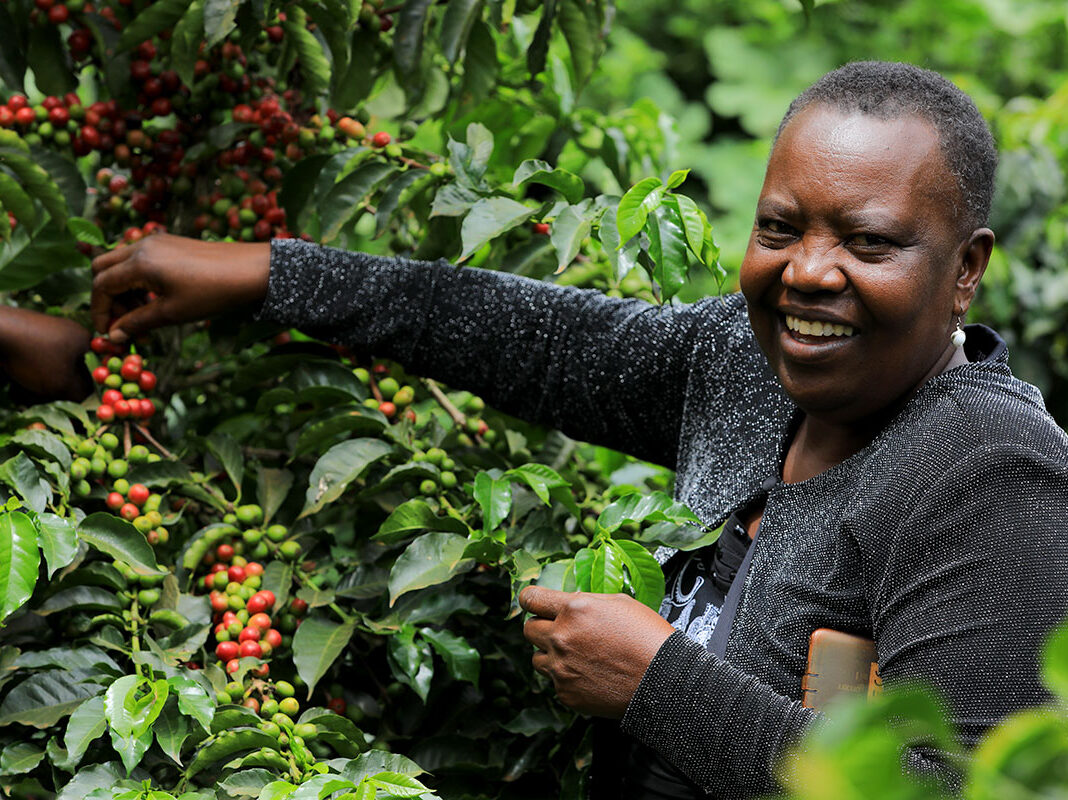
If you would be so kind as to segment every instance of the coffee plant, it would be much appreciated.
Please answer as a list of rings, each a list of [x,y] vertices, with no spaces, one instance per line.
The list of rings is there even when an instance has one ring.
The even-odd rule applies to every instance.
[[[0,787],[15,798],[167,800],[582,797],[590,752],[588,723],[556,703],[550,684],[532,671],[515,596],[525,584],[630,594],[657,608],[665,580],[650,550],[657,545],[696,548],[716,538],[670,497],[670,472],[505,416],[460,387],[444,387],[384,360],[359,361],[343,348],[258,323],[219,319],[118,346],[96,337],[85,360],[97,390],[85,401],[19,406],[8,393],[0,442]],[[20,305],[88,322],[89,257],[163,230],[210,240],[264,241],[289,236],[368,252],[457,262],[666,302],[695,268],[725,282],[709,220],[681,188],[689,173],[666,161],[677,137],[672,120],[647,99],[611,113],[582,105],[583,91],[596,69],[614,13],[609,1],[408,0],[393,7],[378,0],[0,0],[0,288]],[[847,771],[845,737],[825,746],[825,762]],[[875,705],[849,735],[865,736],[884,713]]]

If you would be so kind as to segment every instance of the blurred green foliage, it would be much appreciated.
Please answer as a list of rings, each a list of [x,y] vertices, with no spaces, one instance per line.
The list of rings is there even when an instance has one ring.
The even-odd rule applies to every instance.
[[[706,205],[733,284],[746,244],[771,138],[790,100],[824,72],[853,59],[905,60],[941,72],[970,94],[990,123],[1002,153],[992,225],[999,244],[970,319],[996,328],[1008,340],[1014,372],[1042,389],[1051,412],[1068,426],[1068,192],[1064,173],[1068,167],[1068,8],[1062,0],[871,0],[864,2],[818,2],[806,15],[799,0],[683,0],[668,9],[652,0],[622,2],[602,67],[581,99],[596,108],[623,108],[648,97],[676,120],[677,138],[664,159],[669,166],[694,170],[683,190]],[[714,282],[698,274],[683,295],[691,299],[715,291]]]

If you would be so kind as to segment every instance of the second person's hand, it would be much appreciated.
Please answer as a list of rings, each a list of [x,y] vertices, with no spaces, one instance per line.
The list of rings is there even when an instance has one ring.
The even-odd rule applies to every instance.
[[[207,242],[165,234],[155,234],[135,244],[119,247],[94,259],[92,266],[94,274],[91,310],[94,327],[118,343],[160,326],[203,319],[222,313],[256,305],[262,301],[267,292],[271,246],[267,243],[233,243]],[[139,290],[153,293],[155,298],[130,310],[123,309],[115,301],[124,294]]]

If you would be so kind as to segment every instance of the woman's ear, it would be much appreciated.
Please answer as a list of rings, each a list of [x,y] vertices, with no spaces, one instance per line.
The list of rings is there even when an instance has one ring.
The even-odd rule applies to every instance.
[[[962,244],[959,253],[957,276],[955,290],[954,314],[959,315],[966,313],[974,297],[978,285],[988,265],[995,239],[994,233],[987,227],[975,229]]]

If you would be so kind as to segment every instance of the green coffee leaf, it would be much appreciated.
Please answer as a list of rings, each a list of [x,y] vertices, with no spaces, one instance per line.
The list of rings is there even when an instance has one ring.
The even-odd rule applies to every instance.
[[[315,95],[324,91],[330,86],[331,74],[330,62],[320,42],[307,27],[306,13],[298,6],[294,5],[287,8],[287,18],[282,24],[288,40],[296,49],[301,74],[307,91],[311,94]]]
[[[5,172],[0,171],[0,205],[4,206],[7,211],[11,212],[20,223],[32,229],[35,225],[37,220],[37,213],[31,197],[25,191],[17,181]]]
[[[412,777],[422,774],[426,771],[413,761],[405,756],[382,750],[375,749],[362,754],[345,765],[340,774],[342,778],[358,783],[367,778],[385,772],[398,773]]]
[[[191,5],[190,0],[158,0],[146,7],[130,22],[124,26],[118,45],[119,50],[128,50],[162,32],[175,26]]]
[[[405,593],[445,582],[460,573],[471,569],[475,563],[473,559],[463,558],[467,543],[466,537],[450,533],[432,532],[415,539],[398,558],[391,569],[388,584],[391,606]]]
[[[210,731],[216,707],[214,699],[210,697],[202,686],[192,679],[182,676],[172,676],[165,681],[178,698],[178,708],[181,713],[196,720],[206,732]]]
[[[171,40],[171,63],[185,85],[193,87],[195,62],[199,56],[199,48],[203,40],[205,8],[205,0],[193,0],[192,4],[185,0],[167,0],[175,5],[181,4],[186,7],[178,22],[173,26]],[[147,10],[154,8],[158,4],[152,4]]]
[[[104,695],[97,695],[82,702],[70,715],[64,737],[64,745],[68,754],[68,762],[72,767],[77,765],[91,743],[104,734],[108,724],[104,715]]]
[[[206,0],[204,16],[205,42],[206,48],[211,48],[223,40],[235,27],[235,22],[237,13],[244,0]]]
[[[92,546],[114,558],[129,564],[139,574],[147,575],[163,573],[156,562],[154,553],[144,536],[128,522],[107,512],[97,512],[86,517],[78,526],[78,536]]]
[[[304,620],[293,636],[293,659],[298,674],[308,687],[309,698],[316,684],[346,647],[355,630],[354,623],[337,623],[323,617],[312,616]]]
[[[45,750],[37,745],[29,742],[15,742],[4,747],[0,754],[0,775],[15,775],[27,773],[34,769],[43,759],[45,755]]]
[[[607,540],[603,545],[594,549],[594,556],[590,576],[590,591],[597,593],[618,593],[622,591],[624,586],[623,561],[620,553],[615,547],[611,546],[611,540]]]
[[[647,221],[645,229],[649,236],[649,254],[654,264],[652,276],[660,288],[661,299],[665,301],[676,295],[685,283],[688,271],[687,246],[677,209],[666,203],[652,211]]]
[[[154,738],[153,731],[149,729],[135,734],[122,735],[115,728],[110,728],[109,732],[113,747],[119,754],[128,775],[140,762],[150,746]],[[138,794],[134,794],[130,800],[136,800]]]
[[[480,667],[480,654],[476,649],[470,646],[466,640],[459,636],[446,630],[436,630],[429,628],[422,628],[419,632],[426,641],[428,641],[444,662],[449,673],[457,680],[468,681],[477,687]]]
[[[440,36],[442,53],[450,64],[455,64],[463,51],[474,22],[479,19],[484,0],[453,0],[448,5],[441,23],[441,31]]]
[[[423,499],[413,498],[396,507],[379,528],[377,533],[372,538],[384,541],[391,544],[402,540],[413,533],[424,531],[445,531],[465,535],[470,531],[461,520],[448,516],[438,517]]]
[[[409,686],[425,703],[428,696],[434,672],[430,645],[417,636],[414,626],[406,623],[398,633],[389,639],[387,655],[392,674],[397,680]]]
[[[665,578],[660,565],[648,550],[636,542],[628,540],[608,540],[607,546],[616,549],[625,566],[630,587],[635,598],[654,610],[659,610],[665,591]]]
[[[600,44],[600,32],[592,11],[593,5],[582,0],[561,0],[559,7],[559,20],[560,28],[568,44],[576,93],[584,86],[592,73]]]
[[[422,56],[424,33],[430,8],[433,4],[433,0],[405,0],[396,17],[396,29],[393,40],[394,48],[394,60],[399,74],[404,78],[410,78],[418,72]]]
[[[585,183],[578,175],[561,168],[554,168],[546,162],[538,159],[527,159],[520,163],[513,176],[513,186],[518,188],[530,183],[535,183],[547,186],[556,190],[571,204],[577,204],[582,200],[585,194]]]
[[[0,621],[24,605],[32,595],[37,579],[40,560],[37,531],[29,517],[20,511],[0,512]]]
[[[483,520],[483,533],[488,535],[499,527],[506,518],[511,508],[512,500],[511,482],[505,477],[496,478],[487,472],[481,472],[476,475],[474,486],[474,498],[481,508]]]
[[[654,177],[648,177],[636,184],[624,194],[616,210],[616,218],[620,244],[617,249],[621,247],[642,230],[651,211],[658,207],[663,197],[664,188],[660,180]]]
[[[341,496],[350,483],[355,480],[373,463],[383,458],[392,451],[392,445],[377,439],[364,438],[343,442],[330,448],[316,463],[310,476],[305,505],[300,515],[303,518],[318,511]]]
[[[569,206],[560,212],[552,226],[550,239],[557,253],[557,272],[564,270],[577,256],[585,239],[591,234],[592,222],[580,206]]]
[[[153,728],[156,740],[163,752],[177,764],[182,766],[181,751],[182,747],[190,733],[190,724],[188,718],[179,711],[177,698],[172,694],[169,698]]]
[[[82,684],[78,681],[90,676],[80,669],[67,672],[49,671],[34,674],[13,688],[5,697],[0,707],[0,726],[16,723],[39,728],[47,728],[72,712],[88,698],[99,691],[98,687]]]
[[[24,452],[19,452],[17,455],[0,465],[0,480],[10,486],[23,500],[28,507],[39,513],[43,512],[52,499],[52,491],[50,485],[37,466]]]
[[[672,190],[684,183],[690,173],[690,169],[682,169],[672,172],[667,181],[664,188],[668,191]]]
[[[237,491],[237,498],[235,502],[239,502],[244,471],[244,457],[240,446],[234,438],[224,433],[213,433],[205,442],[208,451],[218,460]]]
[[[484,244],[528,220],[533,215],[534,210],[508,198],[502,197],[488,197],[480,200],[473,205],[461,224],[461,237],[463,248],[458,261],[464,261]]]
[[[367,201],[367,197],[382,181],[395,172],[396,168],[392,165],[377,161],[372,161],[362,165],[339,181],[330,189],[320,208],[321,222],[321,241],[330,242],[337,237],[343,227]]]

